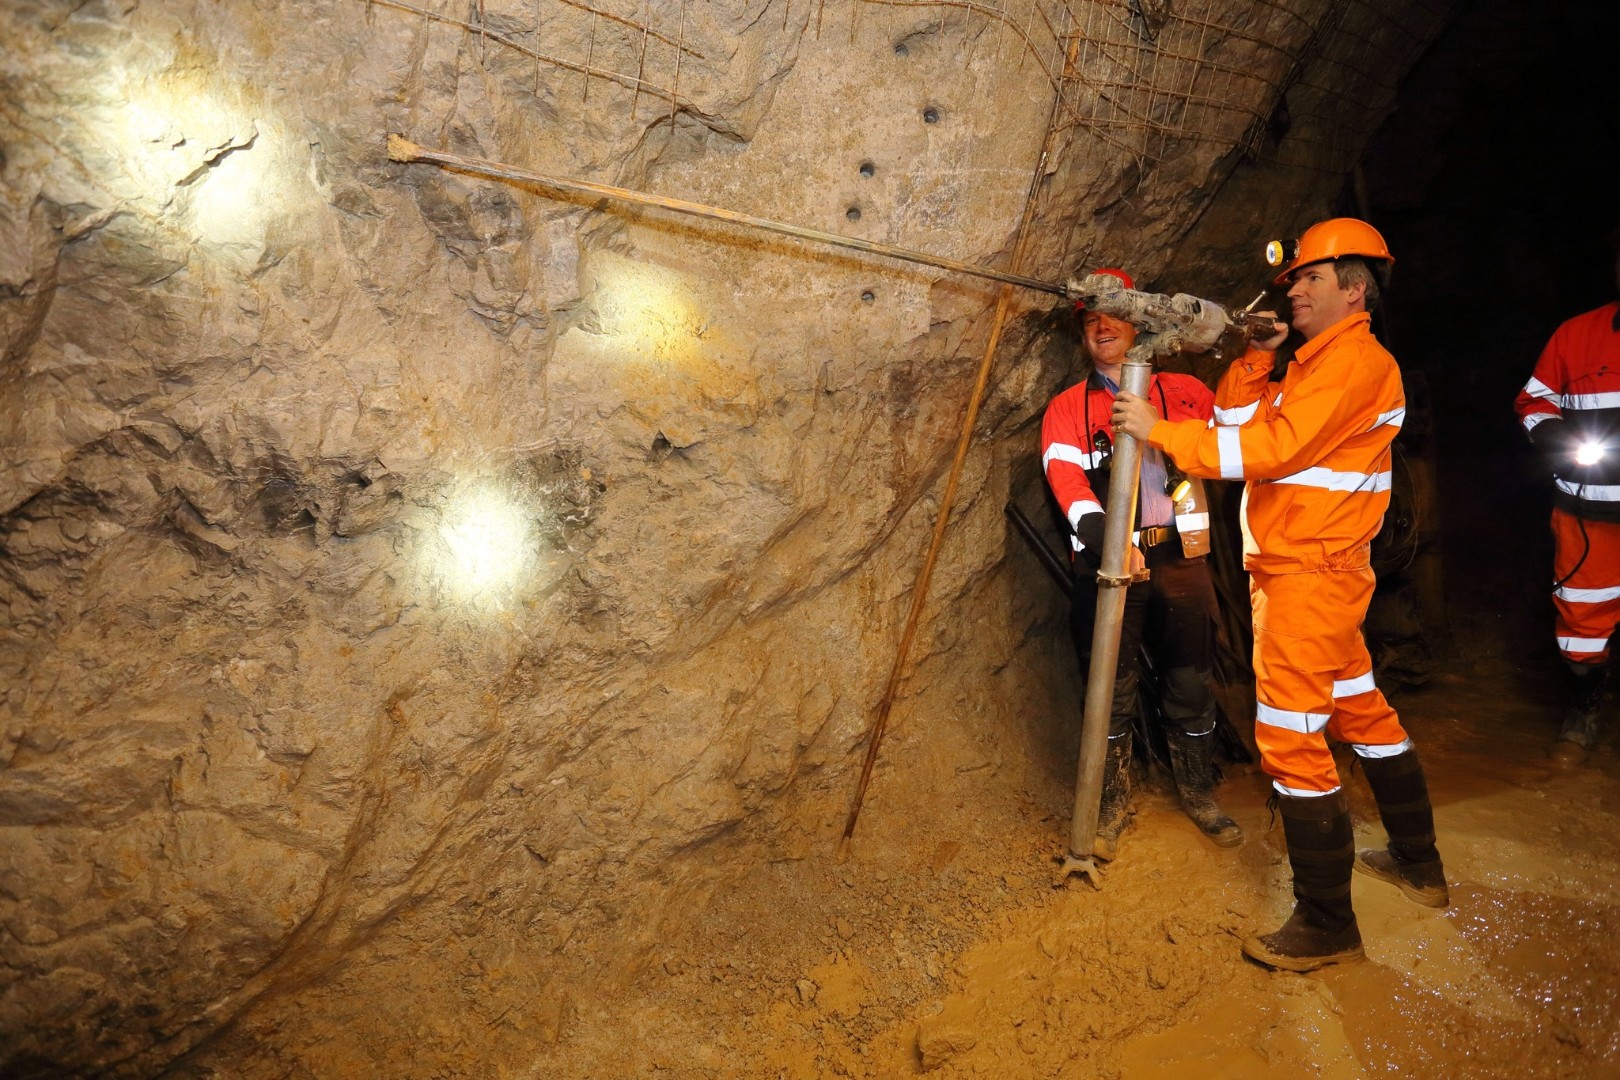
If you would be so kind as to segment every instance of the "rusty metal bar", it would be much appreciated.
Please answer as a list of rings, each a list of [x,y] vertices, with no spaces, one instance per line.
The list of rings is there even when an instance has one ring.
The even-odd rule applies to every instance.
[[[602,184],[544,174],[478,158],[425,149],[396,133],[387,135],[388,156],[392,161],[430,163],[476,176],[532,184],[554,190],[655,207],[826,244],[992,280],[1066,297],[1069,293],[1065,285],[886,244],[783,223],[717,207]]]

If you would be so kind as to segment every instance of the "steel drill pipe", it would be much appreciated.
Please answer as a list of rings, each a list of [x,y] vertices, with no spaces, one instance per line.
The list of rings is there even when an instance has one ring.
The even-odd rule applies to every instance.
[[[399,163],[427,163],[481,177],[536,185],[552,190],[658,208],[863,252],[1068,297],[1069,293],[1065,285],[886,244],[792,225],[721,208],[602,184],[544,174],[491,161],[426,149],[394,132],[387,135],[388,158]]]
[[[1138,495],[1141,449],[1138,441],[1122,431],[1116,439],[1107,509],[1091,658],[1085,694],[1074,807],[1071,822],[1068,857],[1064,861],[1061,876],[1084,873],[1094,885],[1100,885],[1100,873],[1093,859],[1113,693],[1127,589],[1133,579],[1126,566]],[[1121,371],[1121,390],[1145,397],[1152,373],[1152,364],[1128,357]]]

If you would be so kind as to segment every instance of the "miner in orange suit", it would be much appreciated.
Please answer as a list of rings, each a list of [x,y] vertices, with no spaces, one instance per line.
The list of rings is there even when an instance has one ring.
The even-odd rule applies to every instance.
[[[1620,427],[1620,302],[1611,302],[1562,323],[1546,345],[1529,380],[1515,400],[1516,411],[1532,443],[1543,452],[1554,474],[1554,603],[1556,642],[1567,672],[1562,728],[1548,755],[1557,763],[1572,766],[1584,762],[1596,738],[1611,638],[1620,622],[1620,443],[1615,436]],[[1620,248],[1617,244],[1616,285],[1620,288]]]
[[[1396,885],[1418,903],[1443,908],[1449,900],[1425,778],[1408,734],[1377,686],[1361,628],[1375,584],[1369,549],[1391,499],[1391,447],[1405,412],[1401,377],[1394,358],[1372,335],[1369,316],[1392,258],[1380,233],[1357,219],[1332,219],[1307,229],[1276,285],[1288,284],[1292,326],[1305,337],[1280,383],[1271,381],[1275,350],[1285,341],[1287,327],[1253,346],[1229,367],[1217,388],[1214,423],[1164,421],[1148,401],[1121,393],[1112,414],[1118,429],[1164,450],[1187,474],[1247,481],[1242,513],[1245,565],[1251,576],[1257,705],[1256,741],[1279,798],[1296,902],[1293,914],[1279,930],[1245,939],[1243,952],[1268,966],[1303,971],[1362,957],[1362,943],[1351,901],[1352,869]],[[1326,737],[1351,744],[1372,788],[1389,839],[1388,848],[1356,852],[1348,806]]]

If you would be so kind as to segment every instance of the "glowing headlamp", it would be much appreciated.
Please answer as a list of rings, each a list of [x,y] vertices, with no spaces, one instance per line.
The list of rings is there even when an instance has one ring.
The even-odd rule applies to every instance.
[[[1606,453],[1605,447],[1600,443],[1593,441],[1579,443],[1574,453],[1575,462],[1583,467],[1593,465],[1602,460]]]

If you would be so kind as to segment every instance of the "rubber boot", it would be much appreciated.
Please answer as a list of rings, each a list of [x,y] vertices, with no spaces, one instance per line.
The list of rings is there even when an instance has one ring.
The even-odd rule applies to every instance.
[[[1118,838],[1129,824],[1129,771],[1132,747],[1132,736],[1128,733],[1108,739],[1104,768],[1103,783],[1097,828],[1093,849],[1094,857],[1110,862],[1116,855]]]
[[[1276,932],[1248,937],[1242,945],[1244,954],[1270,967],[1299,972],[1310,971],[1331,964],[1358,960],[1363,957],[1361,939],[1351,903],[1351,877],[1354,858],[1353,830],[1343,790],[1324,796],[1301,798],[1278,794],[1292,872],[1295,908],[1289,919]]]
[[[1209,731],[1196,735],[1173,729],[1167,733],[1173,775],[1183,810],[1210,840],[1220,847],[1233,847],[1242,843],[1243,833],[1237,823],[1219,808],[1213,796],[1214,783],[1212,758],[1214,731],[1213,726]]]
[[[1585,761],[1595,741],[1603,694],[1607,663],[1585,664],[1565,660],[1569,672],[1566,693],[1566,710],[1560,734],[1549,750],[1549,757],[1557,764],[1568,766],[1578,765]]]
[[[1376,800],[1389,841],[1387,849],[1363,849],[1356,854],[1355,870],[1398,886],[1410,899],[1429,907],[1443,908],[1449,905],[1449,894],[1439,853],[1436,847],[1432,808],[1423,771],[1414,750],[1409,750],[1388,758],[1361,758],[1361,764]]]

